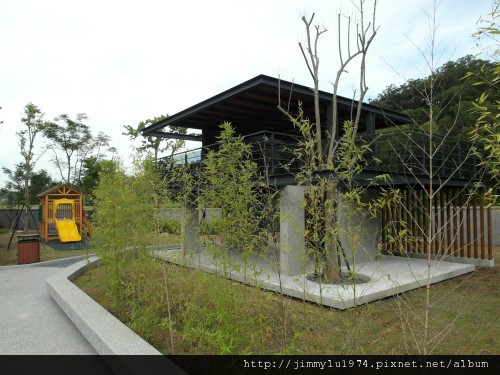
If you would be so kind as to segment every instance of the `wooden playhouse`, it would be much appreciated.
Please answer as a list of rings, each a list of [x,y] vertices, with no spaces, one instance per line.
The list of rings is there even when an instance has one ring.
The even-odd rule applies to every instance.
[[[77,189],[68,184],[63,184],[54,187],[38,195],[40,204],[41,214],[39,214],[40,224],[40,234],[43,241],[56,240],[63,242],[77,242],[81,240],[81,235],[83,232],[84,220],[83,201],[83,193]]]

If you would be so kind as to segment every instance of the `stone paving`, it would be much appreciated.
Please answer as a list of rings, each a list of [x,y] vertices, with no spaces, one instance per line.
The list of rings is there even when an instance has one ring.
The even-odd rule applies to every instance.
[[[222,263],[215,261],[213,256],[202,250],[190,253],[185,258],[180,247],[171,246],[155,250],[155,256],[163,260],[213,273],[218,273],[234,280],[269,290],[283,293],[296,298],[318,303],[340,309],[346,309],[390,296],[426,285],[429,268],[425,259],[419,259],[395,256],[380,256],[376,260],[360,263],[355,266],[356,275],[367,282],[349,285],[340,285],[322,284],[312,281],[307,277],[314,271],[314,266],[311,260],[302,274],[291,275],[277,274],[276,260],[271,256],[264,257],[260,256],[250,257],[245,264],[237,253],[230,254],[230,266],[224,267]],[[440,260],[432,260],[430,269],[432,281],[434,283],[475,271],[475,265],[447,262]],[[348,272],[347,268],[343,267],[343,272]]]

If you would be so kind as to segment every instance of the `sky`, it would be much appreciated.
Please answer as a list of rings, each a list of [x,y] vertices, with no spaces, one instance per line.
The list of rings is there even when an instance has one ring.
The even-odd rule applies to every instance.
[[[199,102],[260,74],[264,74],[311,86],[311,80],[297,43],[305,40],[305,32],[301,17],[316,14],[314,21],[328,30],[319,40],[320,72],[320,89],[329,91],[337,69],[337,14],[341,13],[344,33],[347,17],[354,15],[351,0],[186,0],[182,1],[164,0],[89,0],[78,2],[63,0],[0,0],[0,122],[0,167],[12,168],[21,160],[17,132],[22,129],[21,119],[24,106],[30,102],[38,106],[49,121],[64,113],[75,119],[77,113],[87,113],[87,123],[95,136],[100,130],[112,137],[112,142],[126,166],[130,163],[134,143],[122,134],[124,125],[136,125],[141,121],[164,114],[172,115]],[[378,0],[375,24],[380,28],[368,54],[367,67],[368,98],[374,98],[390,84],[400,85],[407,79],[428,75],[423,55],[428,55],[429,16],[433,11],[433,0]],[[492,0],[442,0],[437,10],[436,67],[469,54],[479,53],[471,34],[477,30],[477,20],[491,11]],[[356,70],[354,65],[341,82],[340,95],[351,97],[358,86]],[[44,153],[36,164],[35,170],[44,169],[57,178],[49,153]],[[0,187],[4,186],[7,176],[0,172]],[[38,152],[45,145],[42,137],[37,142]],[[368,3],[365,10],[372,11]]]

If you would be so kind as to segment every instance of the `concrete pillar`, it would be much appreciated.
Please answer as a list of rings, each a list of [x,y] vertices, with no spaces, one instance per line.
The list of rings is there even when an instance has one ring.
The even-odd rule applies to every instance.
[[[380,224],[380,217],[371,217],[367,207],[365,212],[350,212],[344,199],[340,195],[337,202],[338,206],[337,214],[339,218],[339,225],[340,241],[344,250],[347,259],[350,264],[373,261],[378,253],[378,236]],[[361,202],[368,203],[377,199],[380,193],[378,189],[369,189],[362,193]],[[345,259],[341,254],[342,264],[345,264]]]
[[[199,251],[199,238],[200,234],[199,217],[198,210],[196,206],[188,204],[181,208],[181,239],[183,254],[186,255],[196,253]]]
[[[302,186],[293,186],[289,185],[282,188],[280,200],[280,272],[285,275],[291,276],[305,273],[305,266],[307,262],[305,251],[305,223],[304,200],[304,193],[306,188]]]

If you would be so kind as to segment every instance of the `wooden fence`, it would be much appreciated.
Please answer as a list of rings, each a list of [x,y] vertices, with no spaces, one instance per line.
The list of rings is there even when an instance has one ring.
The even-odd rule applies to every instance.
[[[488,260],[493,259],[492,248],[493,243],[492,234],[492,215],[491,208],[488,204],[489,199],[483,191],[471,193],[461,188],[446,188],[437,191],[433,197],[432,210],[430,206],[428,191],[410,189],[397,191],[390,196],[390,203],[382,211],[381,236],[383,249],[390,253],[414,253],[427,254],[429,245],[431,254],[436,255]]]

